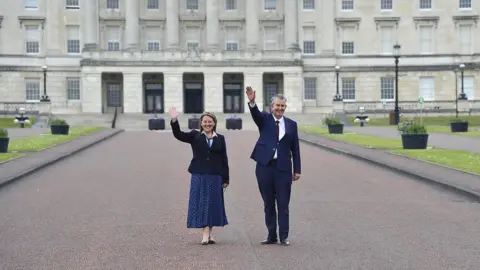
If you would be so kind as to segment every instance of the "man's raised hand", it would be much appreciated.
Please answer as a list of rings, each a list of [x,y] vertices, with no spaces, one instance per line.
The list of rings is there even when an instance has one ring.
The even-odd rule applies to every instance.
[[[250,102],[250,103],[254,103],[255,101],[255,99],[256,95],[254,90],[249,86],[247,87],[246,88],[246,93],[248,98]]]
[[[169,109],[169,115],[173,121],[174,118],[175,119],[177,119],[179,115],[175,107],[173,107]]]

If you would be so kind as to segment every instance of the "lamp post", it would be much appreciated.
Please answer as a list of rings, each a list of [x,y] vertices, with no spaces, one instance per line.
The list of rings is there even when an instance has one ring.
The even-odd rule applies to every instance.
[[[458,93],[458,69],[455,68],[454,72],[455,74],[455,82],[456,86],[455,87],[455,91],[454,96],[456,97]],[[456,118],[458,118],[458,98],[456,98],[455,101],[455,106],[456,104],[455,108]]]
[[[339,72],[340,68],[339,66],[335,66],[336,76],[336,95],[334,97],[334,101],[341,101],[343,100],[342,97],[339,92]]]
[[[461,73],[461,93],[459,95],[458,100],[467,100],[467,97],[465,93],[464,92],[464,72],[465,64],[461,63],[459,66]]]
[[[46,84],[47,80],[47,66],[43,66],[42,68],[43,72],[44,82],[43,84],[44,92],[42,96],[40,101],[43,102],[50,102],[50,100],[46,92],[47,86]]]
[[[398,95],[398,65],[400,56],[400,52],[401,46],[398,44],[397,44],[393,46],[394,51],[395,67],[395,99],[394,118],[394,125],[398,125],[400,120],[398,101],[399,100]]]

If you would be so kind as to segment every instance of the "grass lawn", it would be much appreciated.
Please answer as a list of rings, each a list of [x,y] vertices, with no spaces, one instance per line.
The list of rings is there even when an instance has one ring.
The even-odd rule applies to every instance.
[[[422,119],[424,125],[429,126],[440,126],[449,127],[450,121],[456,118],[453,116],[438,116],[434,117],[430,116],[424,116]],[[389,118],[371,118],[367,125],[368,126],[390,126]],[[469,122],[469,127],[476,126],[480,128],[480,116],[459,116],[459,119],[466,120]],[[414,116],[404,116],[400,118],[400,121],[405,121],[410,120]],[[349,122],[357,126],[360,124],[354,123],[355,116],[351,116],[353,117],[349,117]],[[420,116],[415,117],[420,121]]]
[[[299,127],[299,131],[319,135],[325,137],[329,139],[341,141],[348,143],[355,144],[361,146],[370,148],[385,149],[395,149],[402,148],[402,144],[400,140],[379,137],[375,136],[359,134],[354,133],[334,134],[329,134],[327,128],[311,126],[303,126]]]
[[[11,159],[16,158],[21,156],[21,154],[17,153],[0,153],[0,163],[7,161]]]
[[[55,135],[47,134],[36,136],[27,137],[15,139],[11,139],[9,146],[9,152],[31,152],[38,151],[63,143],[73,140],[77,138],[103,129],[103,127],[74,127],[70,127],[69,135]]]
[[[8,118],[2,117],[0,117],[0,128],[19,128],[19,126],[18,124],[14,124],[14,118],[6,117]],[[36,118],[34,117],[29,117],[30,121],[31,121],[30,125],[26,125],[25,123],[25,128],[30,128],[35,122]]]
[[[392,153],[402,155],[413,158],[439,164],[460,170],[473,173],[480,174],[480,154],[476,153],[472,153],[464,151],[454,150],[439,149],[419,150],[405,150],[395,150],[389,151]]]

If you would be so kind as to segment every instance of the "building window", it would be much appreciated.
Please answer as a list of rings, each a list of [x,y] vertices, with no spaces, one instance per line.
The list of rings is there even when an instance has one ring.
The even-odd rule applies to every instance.
[[[356,97],[355,92],[355,78],[341,78],[341,82],[343,99],[346,100],[355,100]]]
[[[472,1],[470,0],[459,0],[459,8],[462,9],[471,9],[472,7]]]
[[[237,10],[237,1],[235,0],[225,0],[225,10]]]
[[[41,38],[40,29],[39,25],[25,25],[26,38],[25,45],[25,50],[27,54],[36,54],[40,53],[40,42]]]
[[[198,0],[187,0],[186,3],[186,9],[189,10],[198,10],[199,8],[199,4]]]
[[[475,98],[475,78],[472,76],[464,76],[464,92],[469,100],[474,100]],[[462,87],[461,76],[459,76],[457,81],[458,83],[458,94],[462,93],[461,92]]]
[[[304,80],[304,100],[316,100],[316,86],[317,78],[313,77],[305,77]]]
[[[79,26],[78,26],[71,25],[67,26],[67,53],[72,54],[76,54],[80,53],[80,31]]]
[[[238,37],[237,32],[238,34],[238,28],[236,27],[226,27],[225,30],[225,50],[228,51],[238,51],[239,49],[239,44]]]
[[[190,50],[195,51],[199,49],[200,45],[200,37],[201,37],[200,33],[200,29],[199,27],[191,26],[186,28],[185,35],[186,46],[187,50]]]
[[[434,53],[433,52],[433,27],[431,26],[420,26],[420,52],[426,54]]]
[[[278,37],[277,32],[277,28],[275,27],[264,27],[264,50],[278,50],[277,37]]]
[[[381,80],[381,99],[384,100],[394,100],[395,98],[395,85],[394,87],[395,78],[393,77],[382,77]]]
[[[32,102],[33,101],[39,101],[40,99],[40,79],[38,78],[25,78],[25,87],[26,101]]]
[[[459,32],[460,48],[460,53],[463,54],[471,54],[472,52],[472,26],[470,25],[460,25],[458,28]]]
[[[27,9],[37,9],[38,7],[38,1],[36,0],[24,0],[24,7]]]
[[[315,0],[303,0],[303,9],[306,10],[314,10],[315,8]]]
[[[354,10],[354,0],[341,0],[342,2],[341,1],[341,6],[343,11],[349,11]]]
[[[316,52],[315,33],[315,27],[304,27],[303,30],[303,53],[306,54],[315,54]]]
[[[393,10],[393,0],[380,0],[381,2],[381,10]]]
[[[159,9],[159,1],[157,0],[148,0],[147,5],[147,9]]]
[[[392,26],[382,26],[381,29],[381,41],[382,53],[385,54],[392,54],[393,52],[393,31],[394,31]]]
[[[145,32],[147,48],[148,51],[160,51],[161,49],[161,32],[160,27],[151,26],[145,28]]]
[[[354,48],[354,42],[348,41],[343,41],[342,44],[342,54],[345,55],[353,55],[355,53]]]
[[[66,0],[66,9],[78,9],[80,8],[79,1],[80,0]]]
[[[119,0],[107,0],[107,9],[119,9]]]
[[[80,100],[80,79],[78,78],[67,78],[67,99],[70,100]]]
[[[276,0],[264,0],[264,10],[276,10],[277,2]]]
[[[419,95],[426,101],[434,101],[435,99],[435,90],[434,77],[421,77],[419,83]]]
[[[121,47],[120,38],[120,27],[118,26],[108,26],[106,27],[107,41],[107,50],[110,51],[120,51]]]
[[[427,10],[432,9],[432,0],[419,0],[420,5],[420,9],[423,10]]]

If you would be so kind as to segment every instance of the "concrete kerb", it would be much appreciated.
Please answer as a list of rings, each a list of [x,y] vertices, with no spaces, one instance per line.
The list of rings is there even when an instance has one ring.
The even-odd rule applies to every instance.
[[[314,142],[303,138],[299,138],[299,140],[307,144],[324,149],[333,153],[339,154],[362,161],[381,168],[389,170],[393,172],[401,174],[431,185],[442,188],[475,201],[476,202],[480,202],[480,192],[470,190],[447,183],[438,181],[434,179],[420,175],[411,171],[409,171],[390,165],[380,161],[369,158],[353,153],[319,143]]]
[[[65,152],[58,156],[54,158],[45,161],[25,171],[23,171],[9,178],[4,181],[0,182],[0,189],[22,178],[32,174],[35,172],[54,164],[73,155],[85,150],[97,144],[113,137],[119,134],[125,130],[121,129],[116,129],[109,134],[89,143],[77,147],[71,151]]]

